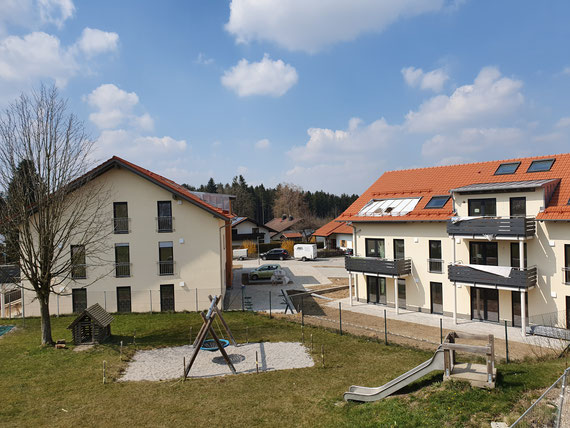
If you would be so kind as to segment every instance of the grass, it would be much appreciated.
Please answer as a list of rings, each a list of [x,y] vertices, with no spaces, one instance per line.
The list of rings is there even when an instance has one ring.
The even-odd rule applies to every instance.
[[[121,383],[114,381],[128,362],[120,360],[120,340],[124,343],[123,356],[126,360],[135,350],[187,344],[191,326],[194,336],[202,323],[196,313],[116,315],[112,327],[114,336],[112,341],[83,352],[39,347],[39,319],[27,319],[25,329],[20,320],[12,322],[20,328],[0,338],[0,425],[5,426],[265,426],[293,425],[298,426],[480,426],[495,420],[502,420],[502,415],[522,413],[529,397],[554,382],[564,369],[564,360],[535,361],[498,366],[498,388],[492,391],[473,389],[462,383],[441,383],[441,373],[435,373],[406,388],[400,395],[371,404],[344,403],[341,396],[351,384],[378,386],[429,358],[432,353],[394,345],[385,346],[365,339],[316,328],[304,327],[305,342],[309,347],[312,334],[316,365],[310,368],[204,379],[191,379],[183,383],[178,381]],[[302,338],[300,325],[249,313],[231,312],[224,315],[238,341],[298,341]],[[61,317],[52,319],[54,339],[72,340],[67,328],[73,318]],[[102,384],[102,364],[105,359],[108,369],[108,384]],[[320,352],[322,343],[325,347],[325,368],[321,367]],[[132,341],[136,330],[136,346]]]

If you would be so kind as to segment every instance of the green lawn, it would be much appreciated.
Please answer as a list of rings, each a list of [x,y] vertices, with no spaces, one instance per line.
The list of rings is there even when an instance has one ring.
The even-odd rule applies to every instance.
[[[407,388],[401,395],[371,404],[344,404],[342,394],[351,385],[379,386],[430,357],[431,353],[394,345],[387,346],[363,339],[314,328],[305,327],[304,336],[308,346],[313,335],[315,367],[310,368],[204,379],[191,379],[185,382],[176,381],[123,383],[114,381],[126,363],[120,360],[118,343],[122,340],[127,359],[136,349],[188,344],[191,325],[195,336],[201,323],[197,314],[162,314],[116,315],[112,325],[114,341],[84,352],[39,348],[39,319],[28,319],[24,329],[19,319],[16,323],[19,329],[0,338],[0,426],[229,426],[234,427],[253,426],[479,426],[513,412],[517,414],[523,410],[521,397],[536,395],[538,390],[551,384],[565,369],[563,360],[521,363],[499,366],[498,388],[493,391],[478,390],[461,383],[441,383],[441,374],[434,374]],[[301,340],[300,325],[249,313],[231,312],[224,315],[239,341],[292,341]],[[72,339],[67,328],[72,317],[53,318],[54,339]],[[107,361],[109,383],[102,384],[102,362]],[[325,368],[321,368],[320,345],[325,344]],[[133,334],[136,330],[136,345],[133,345]]]

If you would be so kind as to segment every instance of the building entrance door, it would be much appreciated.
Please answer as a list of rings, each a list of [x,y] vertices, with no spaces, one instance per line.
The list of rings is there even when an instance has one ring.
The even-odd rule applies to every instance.
[[[499,295],[498,290],[473,287],[471,289],[471,318],[477,320],[497,322],[499,321]]]

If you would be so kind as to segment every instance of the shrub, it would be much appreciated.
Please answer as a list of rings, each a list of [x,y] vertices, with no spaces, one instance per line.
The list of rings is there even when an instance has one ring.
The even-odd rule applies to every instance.
[[[335,257],[344,256],[345,254],[344,250],[340,249],[319,249],[317,252],[317,256],[320,257]]]
[[[281,242],[281,248],[282,248],[288,251],[290,255],[293,255],[294,248],[295,242],[291,240],[285,240]]]
[[[257,254],[257,246],[255,242],[250,240],[247,240],[242,242],[242,248],[244,248],[248,250],[248,256],[251,257],[252,257]]]

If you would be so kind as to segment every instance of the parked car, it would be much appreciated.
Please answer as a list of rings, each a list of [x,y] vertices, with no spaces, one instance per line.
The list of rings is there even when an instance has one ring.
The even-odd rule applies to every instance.
[[[303,261],[310,260],[315,260],[317,257],[317,248],[316,244],[294,244],[294,255],[295,259],[299,259]]]
[[[266,264],[261,266],[249,272],[249,279],[253,280],[262,279],[270,279],[273,275],[275,271],[281,269],[281,266],[277,264]]]
[[[345,255],[348,256],[352,256],[353,254],[353,249],[351,248],[347,248],[345,251]]]
[[[261,259],[266,260],[284,260],[290,257],[290,256],[287,250],[280,248],[275,248],[263,253],[260,254]]]

